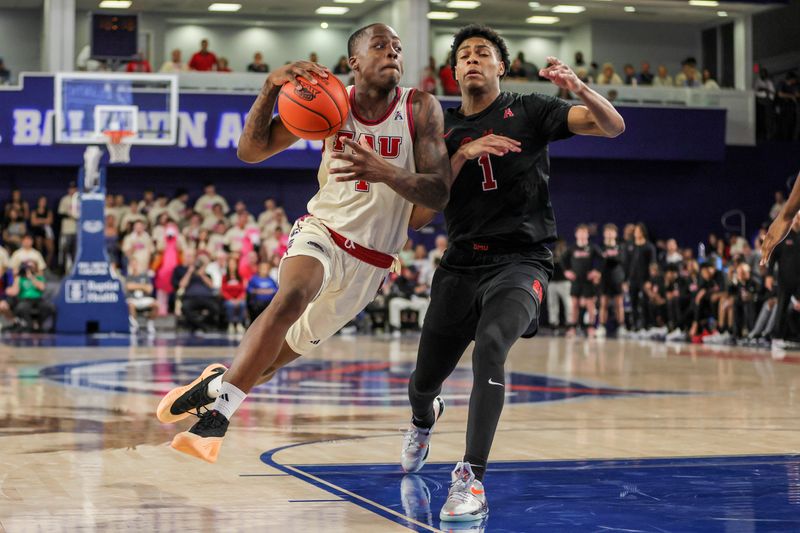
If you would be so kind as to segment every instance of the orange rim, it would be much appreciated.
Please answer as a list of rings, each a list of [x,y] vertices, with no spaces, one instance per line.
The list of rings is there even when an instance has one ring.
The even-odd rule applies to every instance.
[[[107,130],[102,132],[109,140],[111,144],[120,144],[124,138],[129,137],[135,135],[134,131],[124,130]]]

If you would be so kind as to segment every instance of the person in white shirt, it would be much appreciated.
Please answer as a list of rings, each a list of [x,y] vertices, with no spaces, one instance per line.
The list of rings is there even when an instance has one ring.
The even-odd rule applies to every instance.
[[[214,205],[218,204],[222,206],[222,211],[223,215],[231,210],[225,198],[216,193],[215,186],[210,183],[206,183],[204,187],[204,195],[199,198],[195,203],[194,210],[205,217],[212,213]]]
[[[21,247],[11,254],[8,264],[11,269],[16,273],[22,264],[33,262],[36,266],[38,272],[43,273],[46,268],[46,263],[41,253],[33,247],[33,238],[29,233],[22,237]]]
[[[667,68],[663,65],[659,65],[657,69],[657,74],[653,80],[652,85],[656,87],[674,87],[674,81],[673,77],[668,74]]]
[[[184,223],[187,216],[186,212],[189,196],[188,192],[184,189],[178,189],[176,192],[175,197],[168,203],[167,208],[171,218],[180,224]]]
[[[612,63],[605,63],[600,74],[598,76],[597,83],[601,85],[605,84],[618,85],[622,85],[623,81],[618,74],[616,74]]]
[[[77,207],[78,203],[76,182],[69,182],[67,194],[60,199],[57,210],[61,220],[59,244],[59,265],[63,266],[66,272],[68,271],[74,258],[77,228]]]
[[[257,223],[259,227],[263,228],[267,227],[274,226],[273,222],[275,215],[277,207],[275,200],[271,198],[267,198],[264,203],[265,208],[263,212],[259,215]]]
[[[235,204],[233,213],[228,216],[230,225],[235,225],[237,222],[240,214],[244,214],[247,215],[248,223],[255,224],[256,222],[255,218],[248,212],[246,205],[242,200],[238,200]]]
[[[208,229],[212,229],[218,224],[223,224],[227,229],[228,223],[228,219],[224,216],[223,208],[221,204],[214,204],[211,213],[205,216],[203,222],[202,227]]]
[[[123,239],[122,250],[126,257],[135,259],[143,269],[149,268],[154,250],[154,245],[152,237],[145,231],[145,222],[142,220],[136,220],[133,227],[133,231]]]
[[[719,84],[712,78],[711,72],[707,69],[703,69],[702,73],[703,83],[703,88],[706,89],[719,90],[720,88]]]
[[[231,227],[225,234],[224,243],[228,250],[232,252],[239,252],[242,248],[244,239],[247,235],[251,231],[258,235],[258,227],[248,219],[249,215],[247,212],[239,213],[235,226]]]
[[[164,63],[160,68],[160,72],[165,73],[174,73],[187,72],[190,70],[187,64],[182,61],[181,53],[181,49],[174,49],[171,53],[171,60]]]

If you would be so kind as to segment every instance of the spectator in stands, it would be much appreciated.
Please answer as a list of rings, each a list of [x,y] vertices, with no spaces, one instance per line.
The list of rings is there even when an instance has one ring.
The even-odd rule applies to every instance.
[[[128,205],[128,207],[121,216],[120,221],[120,229],[123,234],[127,234],[131,231],[133,224],[137,221],[141,221],[147,223],[146,217],[139,212],[139,203],[135,200],[131,200]]]
[[[208,261],[208,256],[204,254],[197,256],[191,251],[186,251],[182,265],[176,268],[173,273],[173,286],[177,288],[180,300],[180,311],[192,331],[202,334],[206,328],[213,326],[218,323],[219,301],[214,291],[211,280],[205,272]]]
[[[227,225],[221,222],[216,224],[208,237],[207,246],[208,251],[211,256],[215,258],[218,253],[225,251],[224,237],[227,230]]]
[[[666,241],[666,253],[664,259],[665,264],[680,264],[683,260],[683,256],[681,253],[676,240],[673,238],[671,238]]]
[[[167,205],[167,211],[172,219],[176,221],[181,225],[187,220],[187,208],[189,197],[188,193],[185,189],[181,188],[176,191],[176,192],[173,198]]]
[[[24,235],[28,232],[26,220],[20,211],[15,207],[11,207],[7,212],[5,223],[5,227],[3,231],[3,240],[6,246],[11,250],[15,250],[20,246]]]
[[[428,258],[428,252],[424,244],[420,243],[414,247],[414,259],[411,264],[413,265],[418,274],[418,280],[422,283],[428,285],[427,280],[432,278],[434,266],[432,262]]]
[[[454,74],[451,65],[451,58],[449,52],[444,63],[439,69],[438,75],[445,96],[460,96],[460,88],[454,77]]]
[[[528,80],[528,74],[524,68],[522,62],[519,58],[515,58],[512,62],[510,66],[509,70],[506,76],[508,79],[519,80]]]
[[[36,267],[36,272],[43,273],[47,266],[44,258],[40,252],[33,247],[34,240],[32,235],[26,233],[21,239],[21,246],[15,251],[11,255],[8,263],[13,272],[17,273],[22,265],[28,263],[33,263]]]
[[[258,269],[257,274],[250,278],[247,287],[247,298],[249,319],[251,323],[255,320],[262,311],[268,307],[275,295],[278,289],[277,283],[269,276],[271,267],[269,263],[263,261],[258,263]]]
[[[137,260],[133,259],[128,262],[128,274],[125,279],[125,287],[126,299],[129,311],[130,332],[135,334],[139,328],[137,317],[138,313],[143,312],[147,318],[146,325],[148,334],[153,335],[156,333],[154,320],[158,312],[158,304],[155,298],[153,297],[154,289],[153,285],[143,266],[139,264]]]
[[[155,192],[149,188],[144,190],[142,198],[139,203],[139,210],[143,215],[148,216],[151,210],[156,203],[156,197]]]
[[[780,213],[784,206],[786,202],[785,196],[783,191],[775,191],[775,202],[770,209],[769,214],[769,218],[772,222]]]
[[[258,235],[258,227],[249,221],[249,213],[245,212],[238,213],[236,224],[229,229],[225,234],[224,243],[227,249],[232,252],[238,252],[242,250],[244,239],[254,232]]]
[[[243,334],[245,330],[244,324],[245,320],[246,298],[246,286],[238,272],[238,260],[232,256],[228,258],[226,271],[223,277],[220,293],[225,307],[228,323],[228,334]]]
[[[760,140],[772,140],[775,135],[775,102],[776,90],[773,81],[770,79],[768,70],[764,67],[760,67],[757,77],[754,82],[754,89],[756,93],[757,138]]]
[[[317,53],[312,51],[309,55],[309,61],[313,63],[318,63],[319,61]]]
[[[539,70],[537,66],[530,62],[526,61],[524,54],[521,50],[517,55],[517,59],[519,59],[528,79],[533,80],[537,79]]]
[[[653,84],[654,75],[650,71],[650,63],[644,60],[641,64],[641,69],[637,77],[639,85],[645,86],[649,86]]]
[[[548,320],[551,327],[556,328],[567,325],[572,318],[572,300],[570,295],[571,285],[571,281],[566,278],[562,261],[568,249],[567,244],[562,238],[555,243],[553,250],[554,271],[549,284],[546,300],[548,307]],[[560,308],[559,304],[563,307],[564,321],[560,321]]]
[[[214,229],[218,224],[222,224],[227,230],[228,220],[224,213],[224,207],[220,204],[214,204],[212,208],[212,212],[204,219],[202,226],[207,229]]]
[[[151,65],[145,57],[144,52],[140,50],[134,57],[132,61],[128,62],[126,66],[126,72],[131,73],[151,73],[152,69]]]
[[[247,71],[255,73],[269,73],[269,65],[263,61],[263,56],[261,52],[255,52],[253,57],[253,61],[247,66]]]
[[[432,94],[437,94],[436,70],[435,59],[430,55],[428,65],[425,66],[421,77],[420,88],[423,91]]]
[[[410,310],[417,312],[417,324],[421,329],[426,312],[429,305],[428,288],[419,282],[416,270],[411,266],[403,266],[401,274],[395,281],[391,289],[391,297],[388,303],[389,323],[394,332],[399,332],[402,325],[402,312]]]
[[[798,77],[796,72],[790,71],[779,85],[777,92],[776,106],[778,114],[778,140],[797,140],[798,109],[800,111],[800,84],[798,84]]]
[[[446,235],[442,234],[436,236],[435,245],[434,249],[429,252],[428,256],[431,263],[433,263],[436,259],[441,260],[447,248],[448,244],[448,240]]]
[[[702,74],[702,87],[705,89],[717,90],[721,88],[720,87],[716,80],[714,80],[711,73],[709,69],[703,69]]]
[[[702,83],[701,76],[696,67],[697,63],[695,58],[690,57],[681,62],[682,70],[675,78],[675,85],[679,87],[688,87],[692,88],[701,87]]]
[[[256,220],[249,212],[246,205],[243,200],[239,200],[235,203],[233,212],[229,215],[228,220],[231,225],[235,225],[238,221],[240,213],[246,215],[248,224],[256,225]]]
[[[594,79],[589,76],[589,71],[585,67],[581,67],[575,71],[576,75],[579,79],[585,83],[590,84],[594,84]]]
[[[288,218],[284,209],[280,207],[276,209],[275,216],[273,223],[278,226],[282,229],[283,233],[287,234],[291,232],[292,224],[288,220]]]
[[[12,208],[17,210],[25,220],[28,220],[30,216],[30,206],[28,202],[24,200],[20,188],[14,187],[11,191],[11,197],[4,207],[4,215],[7,220],[9,217],[9,213]]]
[[[574,65],[575,69],[580,68],[586,68],[587,65],[586,65],[582,51],[576,51],[574,55]]]
[[[37,201],[36,209],[31,213],[30,224],[30,230],[34,237],[34,244],[37,249],[46,251],[46,260],[48,265],[52,264],[54,249],[53,212],[48,206],[48,200],[46,196],[40,196]]]
[[[65,271],[69,269],[73,260],[76,241],[77,221],[77,188],[74,181],[69,183],[67,193],[60,199],[57,212],[60,217],[59,264]]]
[[[124,238],[122,244],[122,251],[127,260],[134,259],[141,265],[143,269],[150,267],[152,257],[154,250],[154,246],[152,238],[145,230],[145,222],[142,220],[136,220],[133,225],[133,231]]]
[[[197,71],[211,71],[216,67],[217,61],[217,56],[208,50],[209,42],[206,38],[201,41],[201,49],[192,56],[189,63],[189,69]]]
[[[274,199],[270,198],[267,198],[264,203],[264,210],[259,215],[257,222],[258,226],[262,227],[262,228],[273,225],[273,221],[276,213],[277,205]]]
[[[623,83],[621,78],[615,73],[614,68],[612,63],[605,63],[603,66],[602,71],[597,77],[597,83],[601,85],[605,85],[609,84],[614,85],[620,85]]]
[[[342,55],[337,62],[337,63],[332,72],[337,75],[348,75],[351,70],[346,56]]]
[[[663,65],[659,65],[657,69],[657,74],[655,78],[653,78],[652,83],[653,86],[662,87],[674,87],[675,83],[673,77],[669,75],[667,68]]]
[[[195,202],[194,211],[199,213],[204,217],[212,214],[214,205],[218,204],[222,206],[222,213],[223,215],[230,211],[230,208],[225,198],[218,194],[217,193],[215,187],[212,183],[208,182],[204,186],[204,194]]]
[[[638,85],[638,78],[635,70],[632,64],[624,64],[623,70],[624,82],[625,85],[631,85],[635,86]]]
[[[121,264],[121,249],[119,240],[120,238],[118,227],[114,214],[107,214],[105,218],[104,239],[106,251],[110,261],[114,264]]]
[[[10,83],[11,72],[7,69],[2,58],[0,58],[0,85],[6,85]]]
[[[229,67],[229,63],[227,58],[223,57],[219,57],[217,61],[217,72],[224,72],[229,73],[233,70]]]
[[[221,289],[224,277],[227,269],[229,254],[223,250],[213,253],[210,257],[214,260],[208,261],[205,271],[212,283],[212,287],[217,294]]]
[[[39,272],[36,261],[21,263],[12,284],[6,291],[7,296],[15,298],[12,308],[14,315],[20,319],[24,331],[40,331],[43,325],[54,313],[54,306],[49,302],[43,299],[46,284],[44,276]]]
[[[202,218],[198,213],[193,213],[190,218],[188,224],[180,231],[189,247],[196,248],[202,227]]]
[[[168,199],[165,194],[159,194],[153,204],[148,207],[140,205],[139,211],[147,216],[147,219],[151,227],[157,225],[162,215],[166,215],[169,217],[167,210]]]
[[[165,73],[177,73],[189,71],[189,66],[182,61],[182,54],[180,49],[175,49],[171,51],[171,60],[164,62],[160,69],[160,72]]]
[[[403,266],[407,266],[412,265],[415,257],[414,246],[413,240],[409,238],[405,243],[402,249],[398,254],[400,262]]]

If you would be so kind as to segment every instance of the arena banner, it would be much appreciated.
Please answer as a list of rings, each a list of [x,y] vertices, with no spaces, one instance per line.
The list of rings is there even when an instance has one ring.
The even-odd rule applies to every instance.
[[[576,137],[551,145],[551,157],[558,158],[688,161],[721,161],[725,155],[725,109],[697,108],[622,106],[618,109],[626,121],[626,132],[619,138]],[[236,146],[254,96],[249,94],[185,92],[180,94],[177,145],[167,147],[133,146],[130,166],[149,167],[188,167],[211,168],[245,167],[236,157]],[[0,88],[0,165],[81,166],[83,147],[79,145],[61,145],[54,142],[53,77],[45,75],[24,76],[22,87]],[[322,141],[300,141],[288,150],[260,164],[264,167],[313,169],[319,165]],[[143,120],[156,125],[163,117],[156,113],[151,117],[146,112]],[[443,107],[453,107],[457,102],[443,102]]]

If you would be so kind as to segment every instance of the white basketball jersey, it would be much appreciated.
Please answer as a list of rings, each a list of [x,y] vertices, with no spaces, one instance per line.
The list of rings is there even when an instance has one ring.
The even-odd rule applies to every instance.
[[[411,98],[415,89],[397,87],[395,99],[384,116],[374,121],[362,120],[355,109],[355,87],[349,86],[348,90],[351,108],[348,118],[338,133],[325,140],[320,168],[318,174],[320,190],[308,203],[308,212],[332,229],[359,244],[387,254],[395,254],[399,252],[407,239],[408,225],[413,205],[384,183],[350,182],[338,182],[328,176],[328,165],[335,167],[346,166],[350,163],[330,158],[332,153],[345,151],[344,137],[358,142],[363,138],[385,159],[392,164],[415,172],[413,137],[414,128],[411,107]]]

